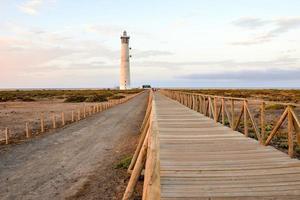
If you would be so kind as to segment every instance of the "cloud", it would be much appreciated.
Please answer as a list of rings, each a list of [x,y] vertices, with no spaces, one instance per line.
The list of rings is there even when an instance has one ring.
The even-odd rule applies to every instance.
[[[290,30],[300,28],[300,17],[289,17],[287,18],[280,18],[276,20],[272,21],[277,25],[277,28],[271,31],[272,34],[279,34],[287,32]]]
[[[231,45],[244,45],[242,46],[253,45],[260,44],[264,43],[269,42],[275,37],[276,37],[276,35],[270,32],[268,33],[262,34],[255,36],[252,38],[247,39],[247,40],[236,42],[232,42]]]
[[[136,50],[133,52],[133,56],[138,59],[143,58],[151,57],[156,56],[156,57],[159,56],[166,56],[173,55],[175,54],[169,51],[155,50],[140,51],[142,50]]]
[[[29,0],[25,2],[19,6],[19,9],[23,12],[30,15],[34,15],[38,14],[38,12],[43,2],[43,0]]]
[[[103,35],[107,35],[115,37],[117,35],[121,35],[121,34],[124,29],[123,27],[115,25],[89,25],[86,27],[86,31],[88,32],[92,32]]]
[[[248,17],[244,17],[242,18],[241,18],[232,22],[235,26],[238,26],[244,28],[254,29],[260,27],[265,26],[265,25],[270,23],[270,21],[261,19],[260,18]]]
[[[139,37],[143,39],[157,40],[157,37],[151,33],[147,32],[143,30],[138,29],[135,27],[126,26],[126,27],[115,24],[90,24],[85,26],[85,31],[88,33],[94,33],[101,36],[106,36],[115,38],[120,37],[124,30],[126,30],[130,37],[131,33],[135,38],[139,38]]]
[[[260,44],[272,41],[275,38],[286,32],[300,28],[300,17],[291,17],[279,18],[271,20],[265,20],[258,18],[253,18],[250,17],[246,18],[241,18],[233,22],[234,25],[240,27],[250,29],[256,29],[260,27],[262,27],[268,24],[272,25],[273,27],[272,29],[268,31],[263,33],[259,33],[254,36],[243,41],[233,42],[230,44],[235,45],[251,45]]]
[[[171,68],[192,67],[202,67],[211,69],[220,67],[228,69],[229,68],[233,69],[234,68],[253,68],[257,69],[264,68],[283,67],[287,68],[298,67],[299,65],[299,59],[297,58],[289,57],[283,56],[285,57],[281,57],[274,59],[270,60],[254,61],[244,61],[244,62],[232,60],[209,61],[191,61],[182,62],[160,61],[156,61],[148,60],[137,62],[134,63],[137,65],[143,67],[152,67]]]
[[[57,1],[55,0],[28,0],[18,6],[18,9],[22,12],[29,15],[37,15],[44,4],[45,5],[47,3],[54,3]]]
[[[284,69],[272,68],[274,69],[262,70],[250,70],[228,71],[211,73],[191,74],[176,77],[179,78],[183,79],[200,80],[221,81],[245,81],[249,82],[260,81],[269,81],[273,82],[280,81],[286,82],[293,81],[299,81],[299,79],[300,69]]]
[[[0,36],[0,65],[3,70],[0,74],[1,78],[9,75],[22,73],[26,71],[29,73],[34,73],[35,71],[47,73],[51,70],[53,71],[58,70],[69,70],[76,69],[77,71],[80,69],[85,70],[94,68],[95,69],[102,69],[100,68],[112,69],[111,66],[114,66],[119,57],[119,52],[111,49],[102,44],[101,42],[92,40],[80,40],[75,37],[70,36],[68,32],[63,31],[55,32],[50,32],[42,29],[34,28],[23,28],[14,24],[11,36]]]

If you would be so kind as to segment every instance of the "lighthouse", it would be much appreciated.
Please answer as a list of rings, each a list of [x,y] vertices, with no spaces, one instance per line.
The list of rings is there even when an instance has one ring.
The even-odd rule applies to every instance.
[[[121,37],[121,55],[120,74],[120,89],[123,90],[130,89],[130,66],[129,57],[130,59],[129,50],[129,41],[130,37],[128,36],[126,31],[124,31],[122,36]]]

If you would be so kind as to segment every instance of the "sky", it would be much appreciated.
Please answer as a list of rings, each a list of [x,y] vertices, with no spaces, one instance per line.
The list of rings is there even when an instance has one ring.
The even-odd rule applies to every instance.
[[[133,87],[138,87],[145,83],[157,87],[234,87],[238,88],[257,87],[300,88],[300,0],[163,0],[151,0],[147,1],[131,0],[17,0],[0,0],[0,88],[94,88],[115,87],[119,85],[120,57],[120,36],[125,29],[130,36],[131,57],[131,81]]]

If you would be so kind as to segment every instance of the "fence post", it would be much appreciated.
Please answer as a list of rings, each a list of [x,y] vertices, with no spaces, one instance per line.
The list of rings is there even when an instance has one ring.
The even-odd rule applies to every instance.
[[[5,128],[5,144],[8,144],[9,142],[9,129],[7,128]]]
[[[45,132],[44,125],[44,115],[45,114],[41,113],[40,120],[41,129],[41,133],[44,133]]]
[[[30,136],[30,134],[29,125],[27,121],[25,125],[26,126],[25,130],[26,134],[26,138],[29,138]]]
[[[62,126],[65,126],[65,115],[63,111],[61,114]]]
[[[74,111],[72,109],[72,112],[71,121],[74,122]]]
[[[56,127],[56,117],[54,112],[52,116],[53,129],[57,128]]]

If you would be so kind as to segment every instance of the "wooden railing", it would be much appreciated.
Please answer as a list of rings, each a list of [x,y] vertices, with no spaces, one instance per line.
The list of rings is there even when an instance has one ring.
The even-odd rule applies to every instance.
[[[213,119],[216,123],[219,122],[230,127],[234,130],[238,130],[242,123],[243,126],[243,132],[245,136],[249,137],[249,125],[251,126],[254,133],[254,137],[262,144],[269,145],[272,140],[278,133],[280,128],[284,126],[284,122],[287,121],[288,153],[290,157],[294,157],[294,146],[296,141],[300,146],[300,125],[298,116],[296,115],[295,108],[300,108],[300,104],[276,102],[241,98],[218,96],[203,94],[185,92],[173,90],[161,90],[160,92],[169,97],[192,109],[205,115]],[[269,133],[267,135],[266,128],[267,125],[266,120],[266,106],[271,104],[283,106],[283,112]],[[251,110],[249,107],[249,101],[255,105],[259,105],[259,119],[260,123],[257,123]],[[237,116],[235,111],[238,106],[240,108]],[[227,108],[229,104],[230,108]]]
[[[131,175],[130,179],[125,192],[123,196],[123,200],[128,200],[132,198],[133,194],[139,178],[141,174],[143,169],[145,168],[144,175],[143,200],[155,200],[160,199],[160,171],[159,152],[159,148],[158,133],[157,126],[155,118],[155,109],[153,109],[155,102],[153,99],[153,94],[150,90],[147,107],[146,113],[141,127],[141,132],[139,142],[136,149],[130,164],[128,171]]]
[[[49,119],[50,119],[48,125],[46,122],[46,117],[44,113],[40,113],[39,116],[40,116],[38,120],[39,124],[39,128],[34,131],[29,122],[24,123],[24,130],[25,138],[30,138],[34,136],[39,135],[46,132],[50,130],[54,130],[58,128],[64,127],[65,125],[77,122],[99,112],[106,110],[116,105],[124,103],[138,95],[144,92],[143,90],[142,92],[130,95],[124,98],[120,99],[111,100],[107,102],[98,103],[93,105],[86,106],[76,109],[78,110],[73,110],[69,111],[69,120],[66,116],[67,112],[53,113],[50,114]],[[12,130],[8,127],[3,130],[0,130],[0,142],[5,144],[9,144],[13,138],[12,137]]]

